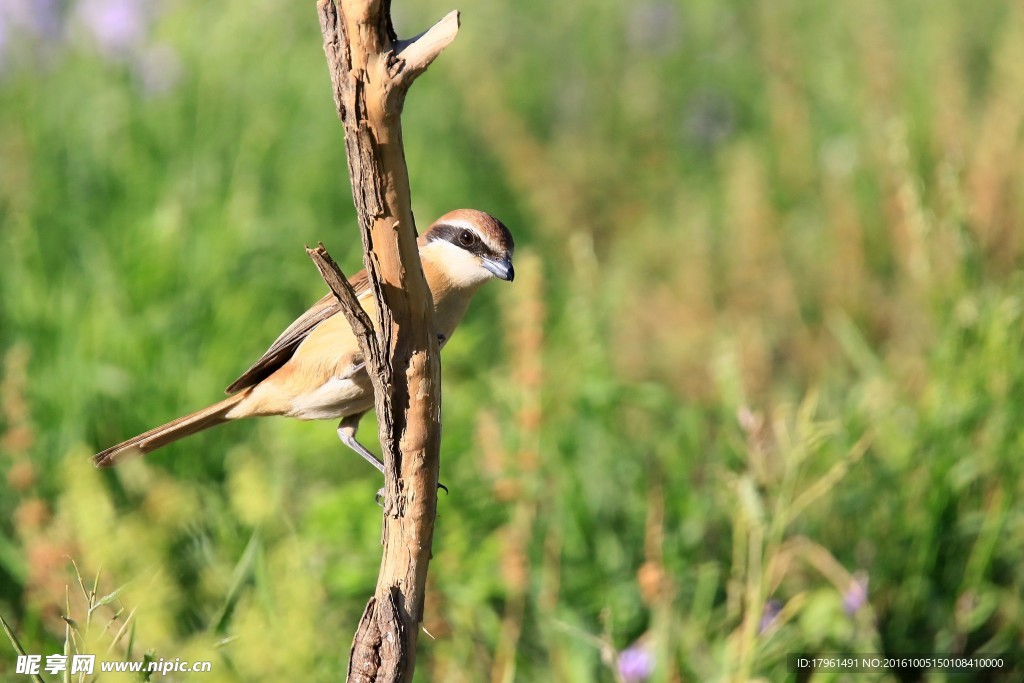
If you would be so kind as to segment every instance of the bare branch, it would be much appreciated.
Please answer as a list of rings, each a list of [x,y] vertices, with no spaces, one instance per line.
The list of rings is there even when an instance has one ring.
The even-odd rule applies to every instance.
[[[350,283],[321,241],[315,249],[306,248],[307,253],[317,267],[321,275],[337,300],[343,313],[359,341],[364,354],[368,359],[371,355],[376,357],[373,362],[367,361],[368,365],[379,365],[380,350],[371,320],[360,304],[357,296]]]
[[[440,370],[431,296],[420,265],[403,147],[400,115],[409,86],[457,35],[460,15],[454,11],[416,39],[398,41],[390,18],[390,0],[318,0],[317,8],[338,116],[343,123],[350,181],[364,249],[364,261],[376,305],[375,338],[368,337],[365,321],[352,324],[359,335],[374,393],[385,466],[383,554],[375,595],[367,607],[352,644],[348,681],[411,681],[436,514],[440,439]],[[347,295],[343,285],[331,287],[341,302]],[[344,278],[324,261],[323,274]],[[358,318],[357,306],[341,304]]]
[[[428,30],[413,39],[396,43],[398,62],[402,64],[401,70],[393,75],[403,88],[407,88],[441,53],[457,36],[461,24],[458,10],[453,10]]]
[[[351,71],[351,61],[349,56],[347,39],[344,33],[344,28],[339,21],[338,9],[333,0],[319,0],[317,4],[319,21],[324,41],[324,49],[332,81],[334,98],[339,118],[344,122],[346,118],[343,96],[347,78]]]

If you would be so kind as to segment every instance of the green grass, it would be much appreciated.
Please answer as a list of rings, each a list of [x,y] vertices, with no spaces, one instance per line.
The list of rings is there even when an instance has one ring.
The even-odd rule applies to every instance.
[[[1024,210],[1024,14],[1011,2],[672,2],[529,2],[467,2],[460,37],[412,90],[403,121],[415,209],[421,228],[448,209],[470,205],[499,215],[517,236],[517,280],[485,287],[445,353],[442,477],[452,494],[441,497],[417,679],[424,681],[617,681],[613,657],[639,639],[656,659],[655,681],[785,679],[787,652],[1024,653],[1024,431],[1024,306],[1021,261]],[[0,61],[0,610],[27,653],[64,653],[68,612],[80,629],[72,647],[103,655],[130,613],[131,651],[122,637],[108,657],[212,659],[211,681],[336,680],[379,565],[378,474],[338,444],[332,425],[272,419],[223,426],[110,473],[92,470],[88,454],[213,400],[325,288],[301,247],[322,240],[348,273],[360,264],[340,127],[335,117],[313,4],[172,2],[151,22],[148,38],[172,54],[165,91],[142,87],[143,52],[105,58],[74,19],[60,42],[20,35]],[[451,8],[438,2],[394,3],[400,34],[416,33]],[[869,600],[852,615],[844,611],[844,594],[866,577]],[[14,648],[0,658],[0,678],[13,673]],[[920,680],[893,672],[876,680]]]

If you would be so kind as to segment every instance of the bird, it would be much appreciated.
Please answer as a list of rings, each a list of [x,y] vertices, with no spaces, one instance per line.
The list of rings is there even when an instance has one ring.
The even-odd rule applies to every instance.
[[[358,341],[333,294],[328,293],[285,329],[261,357],[227,388],[228,398],[154,428],[95,454],[92,459],[97,467],[106,468],[153,451],[188,436],[232,420],[263,416],[288,416],[304,420],[341,418],[337,430],[340,441],[383,473],[384,464],[355,438],[361,417],[374,406],[373,388]],[[508,228],[492,214],[472,209],[458,209],[442,215],[417,240],[423,272],[433,300],[435,333],[442,346],[452,335],[465,314],[475,292],[490,279],[513,281],[514,240]],[[367,272],[363,270],[348,279],[364,309],[372,318],[376,307]]]

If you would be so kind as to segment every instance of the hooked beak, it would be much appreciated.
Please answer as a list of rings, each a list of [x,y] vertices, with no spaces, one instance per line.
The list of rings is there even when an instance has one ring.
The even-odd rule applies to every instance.
[[[506,256],[505,258],[499,260],[486,258],[482,259],[482,266],[498,278],[503,280],[510,281],[514,280],[514,268],[510,257]]]

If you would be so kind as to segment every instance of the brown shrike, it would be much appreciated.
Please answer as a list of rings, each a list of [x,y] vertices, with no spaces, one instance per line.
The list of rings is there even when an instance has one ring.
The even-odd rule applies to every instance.
[[[256,363],[227,388],[229,398],[148,431],[94,455],[93,460],[98,467],[110,467],[127,458],[148,453],[187,436],[231,420],[256,416],[284,415],[301,419],[342,419],[337,430],[341,441],[383,472],[383,464],[355,439],[360,418],[374,406],[373,390],[358,342],[334,295],[328,293],[287,328]],[[463,208],[443,215],[417,240],[425,279],[433,297],[435,330],[442,343],[450,337],[464,315],[475,291],[492,277],[510,281],[515,277],[512,262],[514,247],[512,235],[501,222],[487,213]],[[376,308],[365,269],[349,279],[359,300],[372,319]]]

